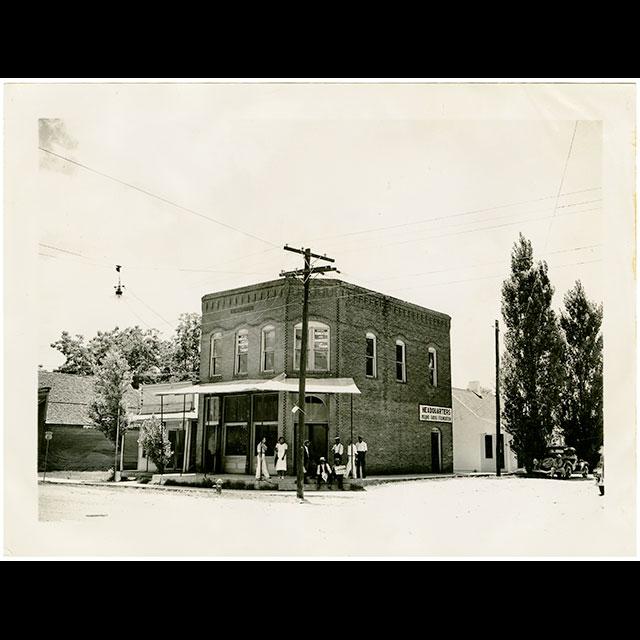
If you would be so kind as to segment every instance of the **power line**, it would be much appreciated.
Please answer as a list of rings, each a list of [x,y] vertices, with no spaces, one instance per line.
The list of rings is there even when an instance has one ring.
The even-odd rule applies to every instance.
[[[561,178],[554,208],[554,214],[551,218],[543,250],[546,250],[547,245],[550,235],[556,211],[566,175],[566,173],[571,155],[578,125],[578,120],[576,120],[574,126],[572,135],[567,155],[565,161]]]
[[[176,327],[167,320],[159,313],[145,302],[139,296],[135,294],[129,286],[128,291],[140,302],[159,318],[164,321],[172,329]]]
[[[38,146],[41,151],[48,153],[65,161],[137,191],[203,219],[239,233],[251,238],[275,247],[279,245],[238,228],[234,226],[211,217],[189,208],[142,188],[76,161],[45,148]]]
[[[381,227],[367,229],[339,234],[324,236],[317,240],[324,240],[347,236],[351,236],[390,230],[392,229],[428,223],[429,222],[481,213],[490,211],[533,203],[555,198],[558,199],[558,194],[555,195],[513,203],[472,210],[441,216],[429,218]],[[602,189],[600,187],[596,187],[562,194],[561,197],[583,193]]]
[[[418,236],[413,235],[411,239],[376,245],[365,245],[349,250],[352,253],[400,245],[458,235],[481,232],[501,228],[532,222],[537,222],[549,219],[555,216],[540,216],[502,224],[483,227],[475,229],[470,229],[435,235],[430,234]],[[579,211],[558,214],[554,217],[572,215],[578,215],[600,210],[602,207],[596,207]],[[484,221],[475,221],[479,223]]]
[[[389,290],[389,293],[385,293],[373,291],[368,291],[359,293],[347,294],[337,296],[332,300],[339,300],[343,299],[367,296],[374,296],[395,297],[390,294],[397,292],[453,284],[457,284],[497,278],[506,278],[505,273],[475,278],[469,278],[433,283],[423,284]],[[574,262],[561,265],[554,265],[553,269],[602,262],[601,258],[593,260]],[[261,318],[264,314],[265,310],[255,310],[234,314],[234,319],[250,316],[254,314],[259,314]],[[274,311],[288,307],[299,306],[301,302],[291,302],[269,308],[268,311]],[[219,320],[215,319],[207,322],[202,322],[203,327],[216,324]],[[218,312],[220,314],[227,313],[226,309]],[[255,325],[255,319],[250,322]],[[355,288],[359,285],[353,285]],[[207,312],[210,314],[215,312]]]
[[[476,224],[482,224],[511,217],[515,214],[511,213],[510,214],[477,220],[467,221],[453,224],[445,225],[445,229]],[[436,236],[431,236],[433,229],[425,235],[416,236],[414,231],[409,234],[412,239],[421,239],[433,237],[442,237],[450,235],[456,235],[456,233],[441,234]],[[560,206],[559,209],[567,208],[600,202],[603,199],[596,199],[594,200],[584,201]],[[519,216],[550,212],[554,212],[554,209],[542,209],[534,211],[515,213]],[[494,227],[481,227],[477,229],[470,229],[464,230],[458,233],[465,233],[475,231],[480,231]],[[400,241],[393,243],[390,242],[384,245],[378,246],[387,246],[395,244],[402,244],[405,242]],[[513,224],[531,221],[532,219],[526,220],[514,220]],[[579,212],[568,212],[562,215],[569,215],[575,213],[581,213]],[[371,245],[362,245],[361,243],[360,247],[365,248]],[[401,239],[405,234],[400,235]],[[595,210],[590,208],[588,211]]]
[[[471,264],[461,266],[435,270],[390,276],[382,278],[377,278],[376,282],[386,281],[394,279],[409,277],[414,277],[452,271],[468,269],[499,264],[503,264],[505,260],[497,260],[488,262]],[[541,257],[584,250],[597,248],[603,246],[603,243],[596,243],[598,244],[589,245],[554,251],[541,254]],[[352,272],[342,272],[349,277],[353,276],[366,283],[368,280],[362,278]]]

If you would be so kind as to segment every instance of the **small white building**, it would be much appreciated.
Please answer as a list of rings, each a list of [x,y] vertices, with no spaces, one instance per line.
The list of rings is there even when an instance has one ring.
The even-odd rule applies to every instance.
[[[198,398],[197,394],[181,395],[168,395],[160,396],[156,395],[191,386],[191,382],[145,385],[141,386],[141,405],[139,414],[130,418],[129,423],[131,435],[127,435],[127,441],[137,448],[138,454],[137,471],[153,472],[157,471],[154,463],[149,460],[142,446],[137,443],[140,428],[143,423],[154,416],[164,423],[173,454],[166,470],[176,472],[181,471],[186,472],[195,470],[196,442],[195,443],[198,415]]]
[[[478,382],[470,382],[467,389],[452,388],[453,420],[453,444],[454,472],[496,472],[496,396],[491,390],[483,389]],[[503,458],[502,471],[511,472],[518,468],[516,455],[511,448],[511,436],[502,430],[501,437],[503,444]]]

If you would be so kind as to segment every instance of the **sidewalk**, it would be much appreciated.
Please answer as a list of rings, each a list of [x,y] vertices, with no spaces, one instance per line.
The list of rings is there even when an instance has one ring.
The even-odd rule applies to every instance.
[[[155,475],[150,482],[143,483],[132,480],[124,480],[119,482],[91,479],[83,479],[76,473],[74,478],[66,478],[47,475],[46,483],[121,488],[175,491],[210,492],[215,489],[211,487],[197,486],[205,478],[204,474],[173,474]],[[219,479],[223,481],[222,487],[223,491],[252,491],[268,493],[287,492],[296,492],[296,478],[290,475],[280,481],[274,477],[267,481],[257,481],[253,475],[227,474],[211,474],[206,477],[214,483]],[[495,473],[480,473],[418,474],[385,475],[369,476],[364,479],[350,480],[345,478],[344,483],[345,491],[359,489],[393,483],[426,480],[443,480],[459,477],[495,477]],[[321,493],[341,493],[334,481],[331,489],[321,488]],[[310,481],[305,487],[305,491],[317,493],[315,481]],[[43,484],[43,473],[38,473],[38,483]]]

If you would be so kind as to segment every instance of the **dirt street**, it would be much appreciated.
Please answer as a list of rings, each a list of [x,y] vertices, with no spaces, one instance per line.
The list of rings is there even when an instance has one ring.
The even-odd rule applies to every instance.
[[[615,518],[607,517],[607,497],[601,498],[593,481],[576,478],[568,481],[543,479],[469,477],[395,483],[371,488],[364,492],[309,493],[307,504],[299,504],[294,494],[267,494],[263,492],[227,491],[220,496],[209,490],[171,491],[52,484],[40,485],[40,520],[49,523],[73,523],[77,537],[69,541],[62,553],[77,555],[92,553],[121,555],[123,544],[127,555],[223,556],[230,555],[453,555],[615,555]]]

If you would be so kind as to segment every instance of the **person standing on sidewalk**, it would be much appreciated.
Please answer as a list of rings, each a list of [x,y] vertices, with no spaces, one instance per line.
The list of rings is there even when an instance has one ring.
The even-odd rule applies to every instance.
[[[357,473],[358,477],[363,479],[366,478],[366,456],[368,449],[367,443],[363,440],[362,436],[358,436],[358,441],[356,444],[357,460]]]
[[[276,470],[280,478],[283,478],[287,469],[287,462],[286,457],[288,446],[285,442],[284,437],[280,437],[275,447],[276,453],[275,457],[276,465]]]
[[[356,450],[356,446],[352,439],[347,448],[347,457],[346,476],[355,479],[357,475],[357,463],[356,458],[357,454]]]
[[[270,476],[267,465],[267,450],[266,437],[263,437],[257,446],[256,455],[256,479],[259,481],[263,479],[268,480]]]
[[[335,436],[335,443],[332,448],[332,451],[334,459],[339,458],[339,462],[341,462],[344,451],[344,448],[339,436]]]
[[[304,482],[306,483],[310,475],[311,471],[310,467],[311,463],[310,448],[309,450],[310,440],[305,440],[303,444],[304,452],[303,466],[304,476]]]

